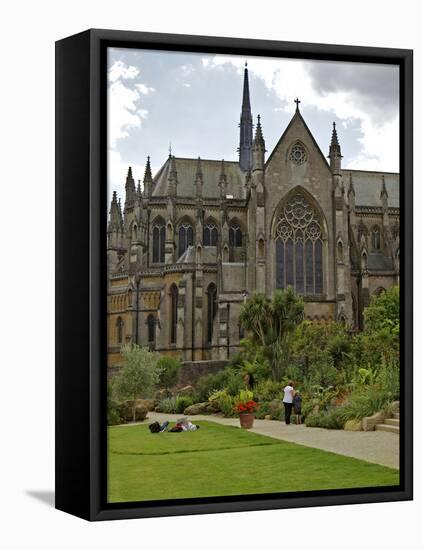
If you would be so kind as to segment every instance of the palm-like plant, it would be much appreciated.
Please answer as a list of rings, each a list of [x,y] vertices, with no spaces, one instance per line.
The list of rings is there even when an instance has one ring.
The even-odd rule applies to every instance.
[[[243,306],[240,317],[240,321],[244,328],[252,333],[254,339],[263,349],[263,354],[269,361],[272,371],[272,376],[276,380],[280,377],[282,364],[287,361],[288,339],[293,330],[303,319],[304,305],[302,298],[296,295],[291,286],[284,290],[277,290],[271,300],[263,294],[256,294]]]

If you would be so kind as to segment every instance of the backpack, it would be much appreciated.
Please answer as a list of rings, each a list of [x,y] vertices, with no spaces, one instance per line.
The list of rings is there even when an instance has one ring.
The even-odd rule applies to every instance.
[[[160,423],[156,421],[149,425],[149,429],[151,433],[159,433],[161,429]]]

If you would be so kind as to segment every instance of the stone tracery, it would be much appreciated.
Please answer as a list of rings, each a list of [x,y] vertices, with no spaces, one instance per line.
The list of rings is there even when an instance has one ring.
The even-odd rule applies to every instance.
[[[277,222],[275,231],[276,249],[276,288],[285,288],[291,284],[298,293],[312,295],[323,293],[323,245],[322,238],[323,234],[321,222],[314,209],[301,193],[297,193],[285,204]]]

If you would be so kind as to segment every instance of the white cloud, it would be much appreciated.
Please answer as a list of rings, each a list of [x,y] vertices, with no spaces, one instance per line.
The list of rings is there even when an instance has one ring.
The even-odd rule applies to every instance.
[[[351,159],[348,167],[375,170],[398,171],[399,167],[399,121],[398,116],[386,122],[376,121],[372,114],[369,103],[363,100],[357,90],[325,92],[318,91],[313,85],[313,81],[307,61],[253,57],[248,60],[248,68],[250,73],[263,80],[266,87],[276,93],[281,101],[280,110],[293,114],[293,101],[298,95],[303,105],[312,106],[342,120],[347,125],[351,120],[359,121],[363,135],[358,140],[362,147],[362,151],[355,157]],[[227,64],[234,66],[240,74],[245,66],[245,61],[242,57],[216,56],[211,59],[202,58],[203,66],[209,70],[218,69]]]
[[[137,108],[137,102],[140,97],[140,93],[136,90],[129,88],[122,82],[118,80],[109,87],[108,102],[108,121],[109,143],[112,147],[116,146],[118,140],[123,138],[129,135],[129,129],[141,126],[142,119],[147,117],[148,111],[144,109]]]
[[[136,87],[141,94],[143,95],[147,95],[155,91],[156,90],[152,87],[149,87],[142,83],[138,84],[136,84]]]
[[[114,82],[119,79],[134,79],[139,74],[139,70],[136,67],[127,65],[121,61],[116,61],[108,70],[108,76],[109,82]]]
[[[141,72],[135,67],[127,65],[121,61],[116,61],[110,68],[108,72],[109,85],[108,94],[108,182],[109,188],[117,191],[124,200],[124,186],[129,163],[132,167],[135,179],[142,179],[145,167],[124,161],[121,154],[118,150],[118,144],[120,140],[130,135],[131,128],[141,128],[142,122],[148,115],[148,110],[140,106],[141,98],[155,91],[155,89],[135,80]]]

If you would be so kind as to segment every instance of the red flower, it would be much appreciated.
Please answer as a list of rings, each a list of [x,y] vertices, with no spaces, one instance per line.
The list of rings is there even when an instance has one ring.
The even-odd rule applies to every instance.
[[[259,408],[259,404],[256,402],[252,400],[249,401],[245,403],[241,402],[240,402],[235,405],[235,410],[240,413],[253,413]]]

